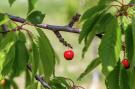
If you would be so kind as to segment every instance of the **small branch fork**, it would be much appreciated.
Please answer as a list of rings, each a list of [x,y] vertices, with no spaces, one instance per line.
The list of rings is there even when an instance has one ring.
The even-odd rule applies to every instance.
[[[20,17],[7,14],[12,21],[22,23],[27,23],[27,25],[31,25],[37,27],[50,30],[53,31],[62,31],[67,32],[80,34],[81,29],[77,29],[72,27],[74,24],[74,23],[78,21],[80,16],[79,14],[76,14],[69,23],[68,25],[64,26],[60,26],[45,24],[36,24],[34,25],[29,23],[31,22],[27,22],[26,19]],[[97,37],[102,38],[102,34],[96,34]],[[1,33],[9,32],[11,31],[2,31],[4,32],[0,32]]]
[[[80,29],[76,29],[69,26],[73,26],[74,22],[76,22],[76,19],[74,19],[68,24],[70,25],[64,26],[58,26],[46,24],[36,24],[33,26],[37,27],[50,30],[55,31],[62,31],[74,33],[80,33]],[[26,19],[20,17],[14,16],[8,14],[9,18],[13,21],[21,23],[26,23],[24,22],[28,23],[27,25],[31,25],[33,24],[29,24],[30,23],[26,21]]]
[[[50,89],[52,88],[43,80],[43,78],[39,75],[35,75],[35,79],[41,83],[43,87]],[[27,65],[27,69],[32,72],[32,67],[29,63],[29,65]]]
[[[42,79],[44,78],[40,76],[42,75],[35,75],[35,79],[41,83],[44,88],[46,88],[51,89],[51,87],[47,84],[49,83],[47,83]],[[68,89],[86,89],[81,86],[76,86],[72,80],[68,78],[65,78],[65,80],[69,81],[70,88]],[[29,63],[27,66],[27,68],[31,73],[32,71],[32,67]],[[71,81],[72,85],[70,83]]]

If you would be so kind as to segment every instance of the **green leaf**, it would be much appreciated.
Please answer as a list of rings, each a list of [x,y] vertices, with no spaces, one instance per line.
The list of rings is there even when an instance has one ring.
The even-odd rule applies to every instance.
[[[70,87],[70,86],[64,77],[55,77],[54,79],[49,82],[49,84],[51,87],[51,89],[69,89]]]
[[[10,49],[6,56],[6,58],[4,62],[2,72],[1,72],[3,76],[8,75],[10,73],[11,73],[12,68],[15,56],[15,45],[13,45]]]
[[[81,18],[81,21],[91,18],[93,18],[91,17],[98,13],[100,13],[107,7],[104,5],[97,5],[93,7],[84,12],[84,13]]]
[[[81,33],[80,32],[79,39],[79,43],[81,43],[83,39],[87,37],[89,33],[94,29],[91,28],[93,28],[97,21],[100,17],[100,15],[98,14],[94,16],[95,17],[90,18],[84,22]]]
[[[36,4],[38,0],[28,0],[28,13],[29,13],[34,9]]]
[[[133,54],[132,52],[133,56],[132,62],[131,62],[134,67],[135,67],[135,17],[133,17],[132,20],[132,34],[133,38],[132,36],[133,42]]]
[[[103,36],[99,49],[99,55],[102,60],[103,72],[106,76],[108,75],[110,71],[112,71],[114,67],[115,67],[120,55],[121,47],[121,31],[118,25],[117,19],[114,17],[111,22],[112,23],[107,25],[108,29],[104,36]]]
[[[129,85],[129,81],[127,71],[126,72],[125,68],[122,67],[120,71],[120,89],[130,89]]]
[[[40,37],[38,37],[39,45],[39,50],[42,66],[43,64],[44,72],[45,80],[47,80],[48,81],[54,71],[55,67],[55,56],[54,51],[48,39],[45,34],[41,29],[37,29],[38,32]]]
[[[25,88],[26,88],[32,84],[33,82],[34,84],[34,80],[32,80],[31,72],[28,70],[26,70],[25,73],[25,82],[26,80],[25,84]],[[34,79],[34,78],[33,77],[33,79]]]
[[[4,88],[5,89],[11,89],[11,81],[6,79],[6,84]]]
[[[128,33],[130,35],[130,37],[132,37],[132,38],[130,38],[130,40],[128,40],[128,44],[127,45],[129,45],[130,44],[131,47],[130,50],[129,50],[130,52],[128,54],[130,56],[131,59],[129,60],[132,61],[130,62],[131,63],[131,66],[130,66],[130,71],[129,70],[130,88],[133,89],[135,88],[135,78],[134,75],[135,75],[135,17],[132,18],[132,25],[131,25],[131,29],[128,29],[130,33],[130,34]],[[133,43],[131,44],[131,43]],[[130,53],[132,53],[130,54]],[[128,39],[129,39],[129,38]]]
[[[81,73],[81,74],[78,78],[78,80],[80,80],[84,77],[94,69],[98,66],[101,62],[100,58],[95,58],[97,59],[92,60],[83,73]]]
[[[37,44],[36,45],[33,41],[32,46],[32,50],[33,50],[32,54],[33,52],[32,64],[32,68],[33,70],[32,69],[33,77],[34,77],[38,69],[40,57],[39,59],[39,50]]]
[[[125,32],[125,36],[126,44],[126,51],[128,59],[131,64],[130,67],[132,66],[132,62],[134,54],[134,48],[133,44],[134,46],[133,41],[133,37],[134,37],[132,33],[133,30],[131,24],[127,27],[127,28]]]
[[[97,29],[97,33],[96,31],[97,34],[104,33],[107,31],[110,25],[111,23],[112,25],[112,21],[115,17],[110,13],[106,13],[102,14],[100,18],[97,22],[94,28],[95,29]]]
[[[85,41],[85,45],[82,51],[82,56],[84,59],[84,56],[90,45],[96,34],[96,29],[93,29],[89,34]]]
[[[107,89],[120,89],[119,81],[120,75],[120,62],[118,62],[116,67],[115,67],[113,71],[112,70],[106,78],[106,81],[105,81]]]
[[[114,1],[118,1],[116,0],[100,0],[98,4],[104,5],[108,5],[110,3]]]
[[[107,32],[105,31],[109,29],[108,28],[109,24],[112,24],[112,19],[114,19],[114,16],[113,15],[109,13],[104,13],[106,14],[102,14],[95,24],[93,28],[92,27],[92,31],[87,35],[89,36],[85,38],[85,45],[83,49],[82,57],[84,57],[84,56],[90,45],[93,39],[97,32],[99,35],[99,33],[103,33]]]
[[[33,83],[29,85],[26,89],[37,89],[38,85],[38,83]]]
[[[16,0],[8,0],[10,5],[11,7],[12,5]]]
[[[9,21],[9,20],[8,16],[2,13],[0,13],[0,25],[4,24]]]
[[[11,33],[8,33],[2,40],[0,43],[1,44],[0,47],[0,72],[2,72],[2,70],[4,70],[5,69],[5,70],[6,73],[7,71],[6,70],[10,70],[8,69],[6,69],[5,68],[6,67],[4,66],[4,68],[3,67],[4,64],[5,65],[5,63],[5,62],[9,60],[14,60],[12,59],[14,56],[14,52],[13,53],[13,57],[10,52],[12,52],[13,51],[12,47],[14,43],[15,38],[15,34]],[[12,56],[12,58],[11,59],[7,59],[10,58],[10,57]],[[9,65],[11,64],[6,64],[8,65]],[[1,76],[1,75],[0,74],[0,76]]]
[[[130,70],[128,72],[129,81],[130,89],[135,89],[135,76],[134,78],[135,72],[135,66],[134,68],[130,68]]]
[[[135,2],[135,0],[131,0],[130,3],[130,4],[134,4]]]
[[[43,21],[45,16],[46,15],[39,11],[34,11],[28,15],[27,20],[34,24],[41,24]]]
[[[26,67],[27,66],[29,57],[27,49],[25,45],[26,39],[25,40],[25,35],[21,32],[19,32],[17,41],[15,43],[15,55],[16,53],[15,58],[13,65],[13,74],[14,76],[18,76]]]
[[[17,84],[14,80],[11,80],[11,84],[13,88],[14,89],[19,89],[18,85]]]

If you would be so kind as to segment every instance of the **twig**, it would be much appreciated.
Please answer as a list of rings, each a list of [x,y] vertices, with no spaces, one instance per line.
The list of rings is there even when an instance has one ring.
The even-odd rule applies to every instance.
[[[44,88],[46,88],[51,89],[51,88],[43,79],[40,75],[35,75],[35,79],[41,83]],[[28,70],[32,72],[32,68],[30,64],[28,65],[27,66]]]
[[[33,26],[35,26],[41,28],[50,30],[55,31],[62,31],[74,33],[80,34],[80,29],[73,28],[68,25],[66,26],[60,26],[45,24],[37,24]],[[19,17],[7,14],[11,20],[15,21],[16,22],[22,23],[27,22],[26,19]],[[102,38],[98,35],[100,34],[96,35],[97,37]],[[69,22],[70,25],[72,23],[73,24],[72,20],[70,24]],[[78,15],[78,17],[79,17],[79,16]]]
[[[79,21],[79,19],[81,15],[77,13],[76,13],[75,17],[74,15],[71,21],[69,22],[68,26],[71,27],[73,26],[75,22]]]
[[[58,26],[45,24],[39,24],[35,25],[35,26],[46,29],[54,31],[62,31],[74,33],[80,33],[80,29],[76,29],[68,26]]]
[[[72,49],[74,47],[70,46],[72,45],[70,44],[66,41],[64,39],[60,33],[59,31],[54,31],[54,33],[62,44],[65,46],[66,46]]]
[[[62,31],[76,33],[80,33],[79,29],[77,29],[67,26],[58,26],[45,24],[35,24],[34,26],[41,28],[42,28],[54,31]],[[9,18],[14,21],[21,23],[28,22],[26,20],[20,17],[14,16],[8,14]]]

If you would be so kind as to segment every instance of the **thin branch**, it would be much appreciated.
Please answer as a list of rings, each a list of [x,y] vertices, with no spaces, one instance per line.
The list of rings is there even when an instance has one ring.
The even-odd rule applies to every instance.
[[[80,33],[79,29],[77,29],[67,26],[58,26],[45,24],[35,24],[36,27],[42,28],[54,31],[62,31],[76,33]],[[9,18],[14,21],[21,23],[27,22],[25,19],[17,16],[13,16],[8,14]]]
[[[40,75],[35,75],[35,79],[41,83],[44,88],[46,88],[51,89],[51,88],[43,79]],[[27,65],[28,70],[32,72],[32,68],[31,65]]]
[[[63,31],[67,32],[80,34],[80,29],[73,28],[70,26],[69,26],[72,22],[73,25],[74,23],[75,22],[78,21],[76,20],[78,19],[74,20],[74,22],[72,20],[71,21],[69,24],[69,25],[65,26],[60,26],[45,24],[35,24],[34,26],[41,28],[50,30],[55,31]],[[21,23],[25,23],[26,22],[27,23],[26,19],[20,17],[7,14],[11,20],[17,22]],[[99,37],[99,34],[95,35],[100,38],[101,38],[102,33]],[[4,33],[2,32],[0,32],[0,33]],[[29,25],[31,24],[26,24]],[[30,23],[29,21],[28,23]],[[79,15],[78,16],[79,18]]]
[[[76,13],[75,17],[74,15],[71,21],[69,22],[68,26],[71,27],[75,24],[74,23],[79,21],[81,15],[77,13]]]
[[[69,43],[66,41],[65,40],[62,36],[59,31],[54,31],[54,33],[62,44],[67,47],[71,48],[72,49],[73,48],[70,43]]]
[[[74,33],[80,33],[80,29],[76,29],[68,26],[58,26],[46,24],[37,24],[34,26],[38,26],[37,27],[46,29],[54,31],[62,31]]]

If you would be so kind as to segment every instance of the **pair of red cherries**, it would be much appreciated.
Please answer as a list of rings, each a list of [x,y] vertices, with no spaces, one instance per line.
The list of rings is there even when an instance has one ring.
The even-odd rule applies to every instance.
[[[69,49],[71,50],[66,50],[64,53],[64,58],[67,60],[72,60],[74,56],[74,54],[73,50]],[[123,59],[122,62],[121,62],[124,67],[124,68],[128,69],[130,66],[128,59]]]

